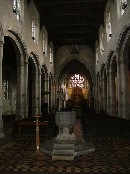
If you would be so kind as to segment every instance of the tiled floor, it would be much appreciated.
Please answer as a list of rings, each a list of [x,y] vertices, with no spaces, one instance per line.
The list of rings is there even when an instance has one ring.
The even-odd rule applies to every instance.
[[[7,140],[2,140],[6,142],[1,143],[0,152],[0,173],[7,172],[11,174],[15,171],[21,174],[21,172],[25,173],[29,172],[30,174],[34,172],[47,173],[75,173],[102,174],[102,173],[111,174],[117,173],[122,174],[130,173],[130,142],[126,138],[122,137],[89,137],[86,141],[91,141],[95,146],[95,152],[86,155],[80,156],[75,157],[75,159],[71,161],[64,161],[52,160],[51,156],[41,153],[37,153],[35,150],[35,137],[24,136],[7,142]],[[77,135],[82,135],[79,130],[80,130],[80,125],[78,124],[78,129],[74,128],[74,132],[76,129],[78,133]],[[47,140],[41,137],[41,143]]]

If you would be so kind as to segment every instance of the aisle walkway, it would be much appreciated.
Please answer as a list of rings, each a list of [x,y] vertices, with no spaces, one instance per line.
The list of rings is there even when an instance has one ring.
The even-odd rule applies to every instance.
[[[76,119],[75,125],[73,127],[73,131],[77,138],[84,139],[83,132],[82,123],[81,125],[81,120],[80,119]]]

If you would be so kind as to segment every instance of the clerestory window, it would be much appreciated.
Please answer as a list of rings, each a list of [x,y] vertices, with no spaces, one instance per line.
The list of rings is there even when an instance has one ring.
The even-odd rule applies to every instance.
[[[32,38],[35,43],[36,41],[36,19],[32,19]]]
[[[102,32],[100,35],[100,47],[101,55],[104,51],[103,40],[104,36]]]
[[[21,7],[20,0],[13,0],[13,12],[18,20],[20,20],[20,15]]]
[[[127,0],[121,0],[121,5],[120,3],[121,11],[121,17],[123,15],[127,7]]]
[[[98,64],[99,59],[98,52],[98,48],[96,48],[96,67]]]
[[[48,40],[48,36],[47,31],[45,27],[43,27],[43,52],[45,55],[46,58],[47,56],[47,52]]]
[[[108,13],[107,18],[107,26],[106,31],[107,29],[106,33],[107,31],[107,40],[109,41],[112,36],[112,32],[111,21],[111,15],[112,14]]]
[[[51,41],[50,44],[50,63],[53,63],[53,45]]]

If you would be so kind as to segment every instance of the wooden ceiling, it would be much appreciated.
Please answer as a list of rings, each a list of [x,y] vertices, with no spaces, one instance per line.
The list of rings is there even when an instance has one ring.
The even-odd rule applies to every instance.
[[[48,37],[49,41],[52,41],[54,45],[55,50],[56,49],[63,45],[70,45],[74,44],[83,45],[89,45],[93,50],[95,46],[95,42],[98,38],[98,34],[100,25],[103,24],[104,20],[104,12],[107,2],[107,0],[34,0],[34,1],[41,16],[41,27],[43,24],[46,28],[48,32]]]

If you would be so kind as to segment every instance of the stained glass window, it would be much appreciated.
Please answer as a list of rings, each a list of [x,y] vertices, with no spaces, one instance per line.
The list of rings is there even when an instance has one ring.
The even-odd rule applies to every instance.
[[[75,75],[71,76],[70,81],[70,88],[75,87],[79,87],[83,88],[84,86],[84,77],[79,74],[73,74]]]

